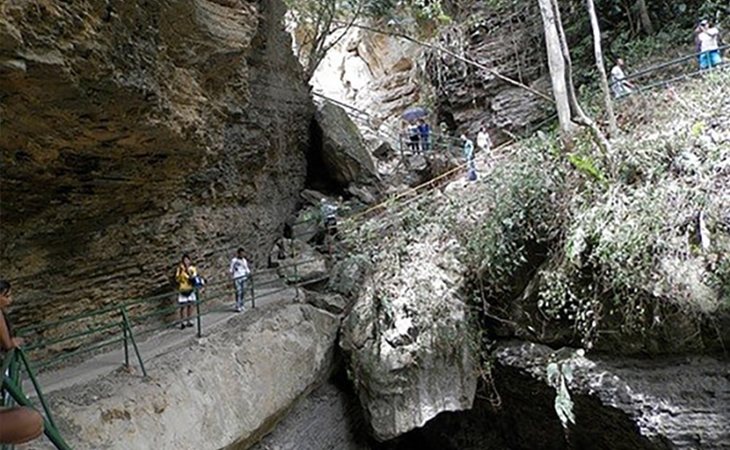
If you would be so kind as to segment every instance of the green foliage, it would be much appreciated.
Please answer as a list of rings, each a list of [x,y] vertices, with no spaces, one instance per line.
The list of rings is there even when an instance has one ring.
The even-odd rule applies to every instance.
[[[495,182],[489,184],[484,195],[490,198],[497,199],[488,217],[468,238],[468,250],[472,263],[485,283],[491,296],[512,290],[514,279],[520,272],[532,269],[531,253],[537,247],[545,247],[557,237],[562,219],[558,205],[565,177],[565,169],[561,164],[554,145],[555,139],[547,138],[535,139],[521,147],[521,153],[518,157],[496,167],[490,178]]]
[[[568,159],[573,166],[578,170],[583,173],[598,181],[605,181],[605,178],[602,172],[597,166],[592,157],[588,155],[582,155],[574,153],[568,154]]]

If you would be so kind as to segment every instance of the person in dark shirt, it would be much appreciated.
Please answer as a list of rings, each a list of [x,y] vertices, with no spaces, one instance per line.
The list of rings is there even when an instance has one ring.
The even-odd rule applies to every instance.
[[[430,147],[430,141],[431,129],[430,124],[426,123],[424,119],[420,119],[418,127],[417,126],[419,137],[420,145],[420,149],[422,153],[429,151]]]

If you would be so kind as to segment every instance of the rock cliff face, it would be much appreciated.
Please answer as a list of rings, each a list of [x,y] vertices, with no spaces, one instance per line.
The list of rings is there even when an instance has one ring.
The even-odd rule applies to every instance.
[[[488,391],[495,402],[478,401],[472,411],[444,414],[423,428],[391,444],[389,448],[413,448],[453,450],[473,450],[489,448],[540,449],[721,449],[730,447],[730,433],[725,425],[730,417],[727,363],[706,357],[686,358],[664,358],[654,361],[580,356],[567,349],[556,351],[541,345],[511,342],[497,348],[493,373],[494,385]],[[563,429],[554,409],[555,390],[547,383],[547,365],[553,362],[572,367],[573,378],[568,387],[574,406],[575,424],[567,431]]]
[[[547,73],[541,18],[537,2],[519,2],[495,6],[495,2],[459,2],[454,25],[442,31],[438,44],[445,48],[540,91],[549,93],[550,86]],[[493,138],[500,140],[508,136],[500,130],[516,133],[543,120],[551,114],[551,105],[543,99],[525,90],[506,83],[490,73],[459,62],[449,55],[438,52],[431,52],[427,66],[427,72],[437,94],[436,99],[441,117],[460,131],[475,135],[481,126],[486,126]]]
[[[423,50],[416,45],[399,38],[375,33],[357,28],[351,28],[339,44],[329,52],[316,71],[311,81],[315,91],[356,108],[348,111],[362,131],[366,139],[376,145],[383,141],[389,142],[394,146],[398,140],[397,134],[401,126],[401,113],[406,109],[423,101],[428,91],[420,81],[418,60]],[[376,28],[382,25],[374,24]]]
[[[280,1],[202,0],[125,2],[121,1],[83,0],[71,2],[5,2],[0,20],[0,91],[2,95],[0,149],[2,153],[0,274],[13,280],[16,296],[15,321],[19,326],[40,319],[49,320],[111,304],[125,298],[170,290],[169,279],[182,252],[187,251],[209,279],[224,278],[225,260],[238,245],[246,247],[255,263],[263,261],[285,219],[293,210],[306,176],[306,150],[313,107],[282,23],[284,7]]]
[[[462,289],[464,267],[456,256],[462,248],[446,226],[430,223],[416,229],[408,229],[409,235],[397,234],[401,225],[414,224],[414,217],[404,217],[401,223],[394,224],[387,218],[376,219],[360,228],[356,241],[365,242],[368,236],[379,236],[377,249],[369,254],[372,276],[366,278],[361,290],[354,294],[357,299],[344,324],[340,344],[348,359],[348,370],[376,439],[388,440],[421,426],[442,412],[471,409],[477,384],[476,345],[468,307]],[[430,212],[435,215],[448,214],[447,208],[438,208]]]

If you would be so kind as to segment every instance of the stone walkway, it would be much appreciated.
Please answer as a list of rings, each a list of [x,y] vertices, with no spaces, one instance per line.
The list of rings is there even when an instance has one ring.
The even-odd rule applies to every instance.
[[[78,364],[72,365],[55,370],[44,372],[38,375],[38,380],[45,395],[58,390],[70,387],[76,384],[87,382],[110,373],[121,368],[124,361],[124,353],[123,344],[119,343],[116,347],[110,346],[113,350],[96,355]],[[195,327],[182,330],[173,327],[156,332],[146,333],[136,338],[140,353],[145,363],[159,355],[197,339]],[[282,290],[283,284],[256,291],[256,308],[293,301],[297,294],[297,288],[293,287]],[[221,325],[236,315],[231,304],[231,311],[215,311],[201,316],[201,326],[203,337],[212,333]],[[131,370],[142,375],[137,358],[130,343],[129,349]],[[32,398],[36,396],[30,381],[25,379],[23,389]]]

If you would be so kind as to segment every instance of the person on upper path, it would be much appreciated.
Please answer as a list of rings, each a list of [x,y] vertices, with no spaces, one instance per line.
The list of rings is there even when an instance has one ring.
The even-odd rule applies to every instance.
[[[487,131],[485,126],[482,126],[479,131],[477,135],[476,142],[478,148],[482,151],[487,154],[489,153],[492,147],[492,141],[488,132]]]
[[[719,44],[721,36],[718,28],[707,20],[703,20],[700,24],[700,31],[697,38],[701,52],[699,58],[701,70],[710,69],[721,64],[722,60],[719,48]]]
[[[468,138],[465,134],[461,134],[461,139],[463,143],[463,155],[466,162],[467,172],[467,177],[469,181],[476,181],[477,177],[474,156],[474,144],[472,140]]]
[[[175,278],[178,284],[178,304],[180,308],[180,329],[193,326],[191,319],[192,317],[193,307],[197,301],[195,281],[198,277],[197,270],[192,264],[192,262],[188,254],[183,254],[181,261],[177,268]]]
[[[411,151],[415,154],[420,153],[420,140],[418,127],[412,123],[407,126],[406,130],[406,134],[408,141],[408,146]]]
[[[320,202],[320,214],[322,219],[322,223],[325,230],[325,242],[328,254],[332,255],[333,245],[333,241],[337,233],[337,213],[338,207],[323,197]]]
[[[615,65],[611,70],[611,89],[615,97],[618,98],[631,94],[632,90],[634,89],[634,85],[630,81],[626,80],[626,75],[624,70],[625,64],[624,60],[622,58],[618,58]]]
[[[229,271],[232,277],[235,291],[235,308],[236,312],[241,312],[244,308],[244,304],[245,282],[250,275],[250,271],[248,263],[245,257],[244,248],[238,248],[236,256],[231,261]]]
[[[420,146],[420,150],[423,154],[430,150],[431,128],[429,124],[423,119],[420,119],[417,127],[419,135]]]
[[[32,440],[40,436],[44,430],[43,417],[34,409],[26,407],[13,407],[9,408],[0,408],[0,444],[21,444]],[[11,326],[6,317],[7,308],[12,304],[11,285],[7,280],[0,280],[0,347],[4,354],[12,349],[20,347],[24,343],[21,338],[13,337]],[[4,377],[8,374],[2,373],[0,376]]]

